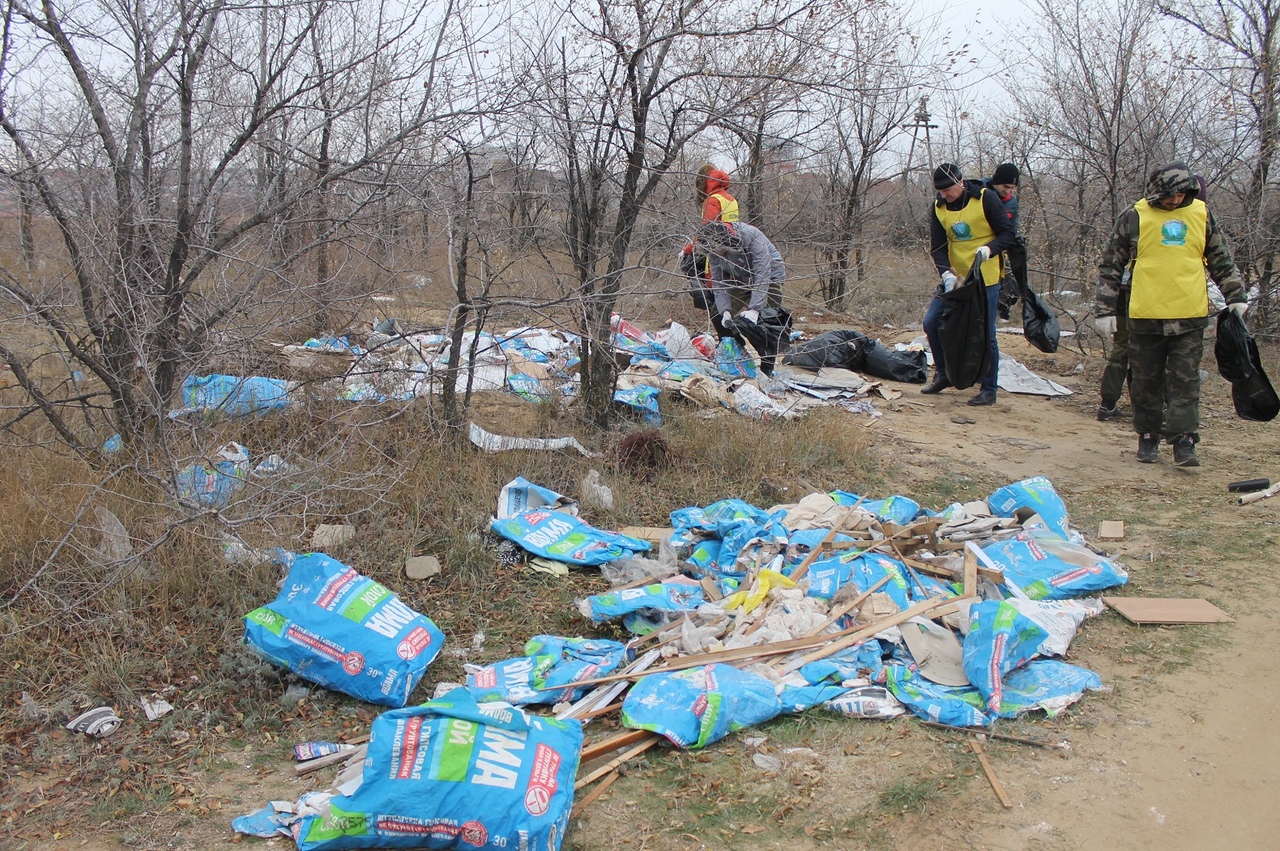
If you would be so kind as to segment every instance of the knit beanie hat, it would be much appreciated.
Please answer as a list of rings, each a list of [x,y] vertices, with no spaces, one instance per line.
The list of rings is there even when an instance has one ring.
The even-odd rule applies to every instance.
[[[963,176],[959,166],[952,163],[943,163],[936,168],[933,174],[933,180],[935,188],[940,191],[963,182]]]
[[[997,166],[991,179],[991,183],[995,185],[1007,184],[1016,185],[1019,183],[1020,173],[1018,168],[1012,163],[1005,162]]]

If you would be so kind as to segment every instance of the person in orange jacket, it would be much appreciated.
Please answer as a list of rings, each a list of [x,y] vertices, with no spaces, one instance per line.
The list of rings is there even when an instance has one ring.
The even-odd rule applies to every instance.
[[[702,208],[702,224],[717,220],[730,224],[740,221],[738,202],[729,192],[730,178],[726,172],[709,163],[699,167],[695,185],[697,199]]]

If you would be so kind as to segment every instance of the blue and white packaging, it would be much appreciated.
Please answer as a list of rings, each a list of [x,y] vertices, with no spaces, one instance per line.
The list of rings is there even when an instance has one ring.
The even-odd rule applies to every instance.
[[[1036,476],[999,488],[987,498],[987,503],[994,516],[1013,518],[1019,510],[1025,509],[1038,514],[1052,531],[1056,533],[1064,540],[1070,540],[1071,534],[1066,506],[1048,479],[1042,476]]]
[[[559,511],[537,510],[504,519],[494,519],[489,526],[492,532],[519,545],[527,551],[554,561],[582,565],[597,565],[649,551],[652,547],[648,542],[614,532],[597,529],[577,518]]]
[[[1111,588],[1128,583],[1128,574],[1120,565],[1098,555],[1084,546],[1059,539],[1055,533],[1037,529],[1026,529],[1013,538],[986,545],[981,549],[996,566],[1002,569],[1006,580],[1017,586],[1026,597],[1033,600],[1058,600],[1082,596],[1090,592]]]
[[[986,726],[994,719],[986,715],[983,697],[976,688],[948,686],[935,683],[924,678],[918,672],[904,665],[890,665],[885,668],[885,684],[894,696],[918,717],[938,723],[961,727]]]
[[[631,613],[648,609],[681,612],[694,610],[704,602],[705,595],[701,585],[694,581],[677,579],[671,581],[653,584],[637,588],[622,589],[588,597],[579,602],[579,610],[596,624]]]
[[[576,700],[584,694],[587,687],[575,687],[573,683],[612,673],[622,662],[625,654],[624,644],[605,639],[567,638],[540,634],[529,640],[524,647],[525,656],[506,660],[480,668],[467,675],[467,687],[478,702],[503,701],[514,705],[551,704]]]
[[[1042,710],[1051,718],[1082,697],[1086,690],[1103,690],[1101,679],[1095,672],[1057,660],[1035,659],[1004,677],[999,717],[1011,718],[1033,710]]]
[[[459,688],[427,704],[388,711],[373,721],[361,784],[349,795],[334,795],[321,815],[306,815],[291,826],[299,851],[333,851],[369,848],[423,848],[473,851],[533,849],[560,850],[573,804],[575,780],[583,738],[580,721],[534,716],[501,703],[477,704],[465,688]]]
[[[244,616],[246,641],[268,660],[308,680],[378,705],[402,707],[443,645],[443,634],[430,619],[411,609],[387,588],[322,553],[295,556],[278,598]]]
[[[734,731],[763,723],[778,715],[783,710],[773,684],[764,677],[723,664],[715,664],[668,673],[656,673],[641,678],[630,690],[622,705],[622,722],[625,727],[652,731],[664,736],[679,748],[698,749],[719,740]]]
[[[578,504],[576,500],[531,482],[522,477],[517,477],[502,487],[499,494],[496,517],[500,519],[506,519],[536,510],[553,510],[574,516],[578,515]]]
[[[1000,712],[1003,698],[1003,679],[1006,674],[1023,665],[1036,655],[1042,642],[1048,637],[1048,633],[1005,601],[984,601],[971,606],[969,611],[970,625],[963,646],[963,665],[965,674],[986,700],[988,713],[995,715]]]
[[[242,377],[218,374],[206,376],[189,376],[184,380],[181,393],[183,406],[186,410],[225,414],[236,417],[287,407],[290,403],[287,381],[264,377]]]

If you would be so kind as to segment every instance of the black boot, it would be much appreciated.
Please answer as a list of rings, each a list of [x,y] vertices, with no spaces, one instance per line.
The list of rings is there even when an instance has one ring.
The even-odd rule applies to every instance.
[[[1157,459],[1160,440],[1160,434],[1145,433],[1140,435],[1137,456],[1138,461],[1144,463],[1155,463]]]
[[[1183,434],[1175,437],[1173,441],[1175,466],[1184,467],[1197,467],[1201,465],[1195,450],[1197,435],[1193,434]]]
[[[943,390],[952,386],[950,382],[942,372],[937,372],[930,383],[921,389],[922,394],[930,395],[939,393]]]

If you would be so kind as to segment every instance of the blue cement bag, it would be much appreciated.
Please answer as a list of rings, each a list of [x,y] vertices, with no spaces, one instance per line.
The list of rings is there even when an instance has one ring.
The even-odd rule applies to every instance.
[[[525,656],[510,659],[487,666],[467,675],[467,687],[478,702],[503,701],[514,705],[547,704],[576,700],[584,694],[588,687],[574,688],[573,683],[609,674],[622,663],[625,652],[624,644],[604,639],[567,638],[547,635],[538,635],[529,640],[524,647]]]
[[[1036,476],[998,489],[988,497],[987,503],[994,516],[1012,518],[1022,508],[1040,515],[1050,529],[1068,541],[1071,536],[1066,506],[1048,479],[1042,476]]]
[[[1049,636],[1047,632],[1008,603],[1001,601],[984,601],[970,607],[970,626],[963,645],[963,663],[965,674],[986,700],[988,711],[994,715],[1001,711],[1005,675],[1026,663],[1035,656],[1041,643]]]
[[[763,723],[778,715],[782,708],[772,683],[763,677],[722,664],[714,664],[670,673],[656,673],[641,678],[630,690],[622,705],[622,725],[629,728],[648,730],[664,736],[680,748],[698,749],[719,740],[734,731]]]
[[[742,521],[747,521],[755,525],[762,525],[768,521],[770,516],[767,512],[740,499],[726,499],[710,504],[704,508],[690,507],[675,510],[670,515],[671,526],[678,531],[695,528],[722,537]]]
[[[859,508],[875,514],[879,519],[893,522],[899,525],[907,525],[921,513],[921,506],[913,500],[897,494],[881,500],[862,499],[859,495],[841,491],[834,491],[829,494],[838,505],[852,506],[860,503]]]
[[[334,795],[325,814],[304,817],[294,824],[294,837],[299,851],[331,851],[368,848],[493,849],[512,851],[523,849],[560,850],[573,803],[574,785],[583,738],[580,721],[533,716],[499,703],[479,704],[461,687],[428,704],[387,711],[373,721],[361,785],[349,796]]]
[[[627,406],[641,413],[643,421],[647,425],[657,426],[661,424],[661,419],[658,401],[659,389],[651,385],[639,385],[633,388],[614,390],[613,401]]]
[[[873,638],[836,652],[825,658],[807,664],[798,669],[798,673],[811,685],[827,682],[841,683],[848,680],[865,678],[871,680],[876,680],[884,668],[883,657],[883,648],[879,640]]]
[[[1082,697],[1085,690],[1102,690],[1101,678],[1095,672],[1057,660],[1035,659],[1004,677],[1002,700],[999,717],[1011,718],[1036,709],[1044,710],[1050,718]]]
[[[181,393],[183,406],[187,409],[238,417],[260,412],[284,408],[290,404],[287,381],[263,377],[241,377],[217,374],[205,376],[189,376],[184,380]]]
[[[983,546],[983,551],[997,566],[1003,569],[1006,581],[1014,584],[1031,600],[1059,600],[1082,596],[1090,592],[1127,584],[1129,574],[1119,565],[1098,555],[1085,546],[1061,540],[1053,533],[1046,530],[1028,529],[1011,539]]]
[[[721,340],[715,351],[715,363],[720,372],[731,378],[756,378],[756,370],[753,360],[749,357],[738,342],[729,336]]]
[[[536,510],[505,519],[494,519],[489,526],[492,532],[515,543],[530,552],[554,561],[583,565],[597,565],[649,551],[651,547],[650,543],[614,532],[597,529],[577,518],[558,511]]]
[[[807,595],[830,600],[846,584],[852,582],[860,592],[867,591],[887,575],[889,581],[878,590],[888,594],[900,609],[905,609],[914,603],[939,594],[949,594],[951,590],[932,577],[920,575],[899,561],[875,552],[865,553],[851,551],[833,557],[817,560],[811,564],[809,572],[810,586]]]
[[[781,692],[778,696],[781,707],[781,714],[797,714],[815,706],[837,698],[846,693],[848,689],[841,685],[834,683],[821,683],[805,686],[796,686],[784,685]]]
[[[594,622],[599,623],[631,613],[648,609],[683,612],[693,610],[703,603],[705,595],[701,585],[692,581],[657,583],[642,587],[617,590],[587,597],[578,604],[583,614]]]
[[[925,679],[916,671],[904,665],[888,665],[885,670],[885,684],[894,696],[918,717],[937,723],[963,727],[986,726],[993,720],[984,712],[985,706],[982,695],[972,687],[944,686]]]
[[[411,609],[385,587],[324,554],[312,553],[295,557],[277,600],[245,615],[245,641],[267,659],[308,680],[370,702],[393,707],[404,706],[429,665],[442,648],[444,635],[430,619]]]
[[[222,447],[212,465],[193,464],[175,473],[174,487],[179,498],[193,502],[202,507],[220,509],[225,508],[244,485],[249,472],[249,458],[247,448],[237,443],[231,442]]]

